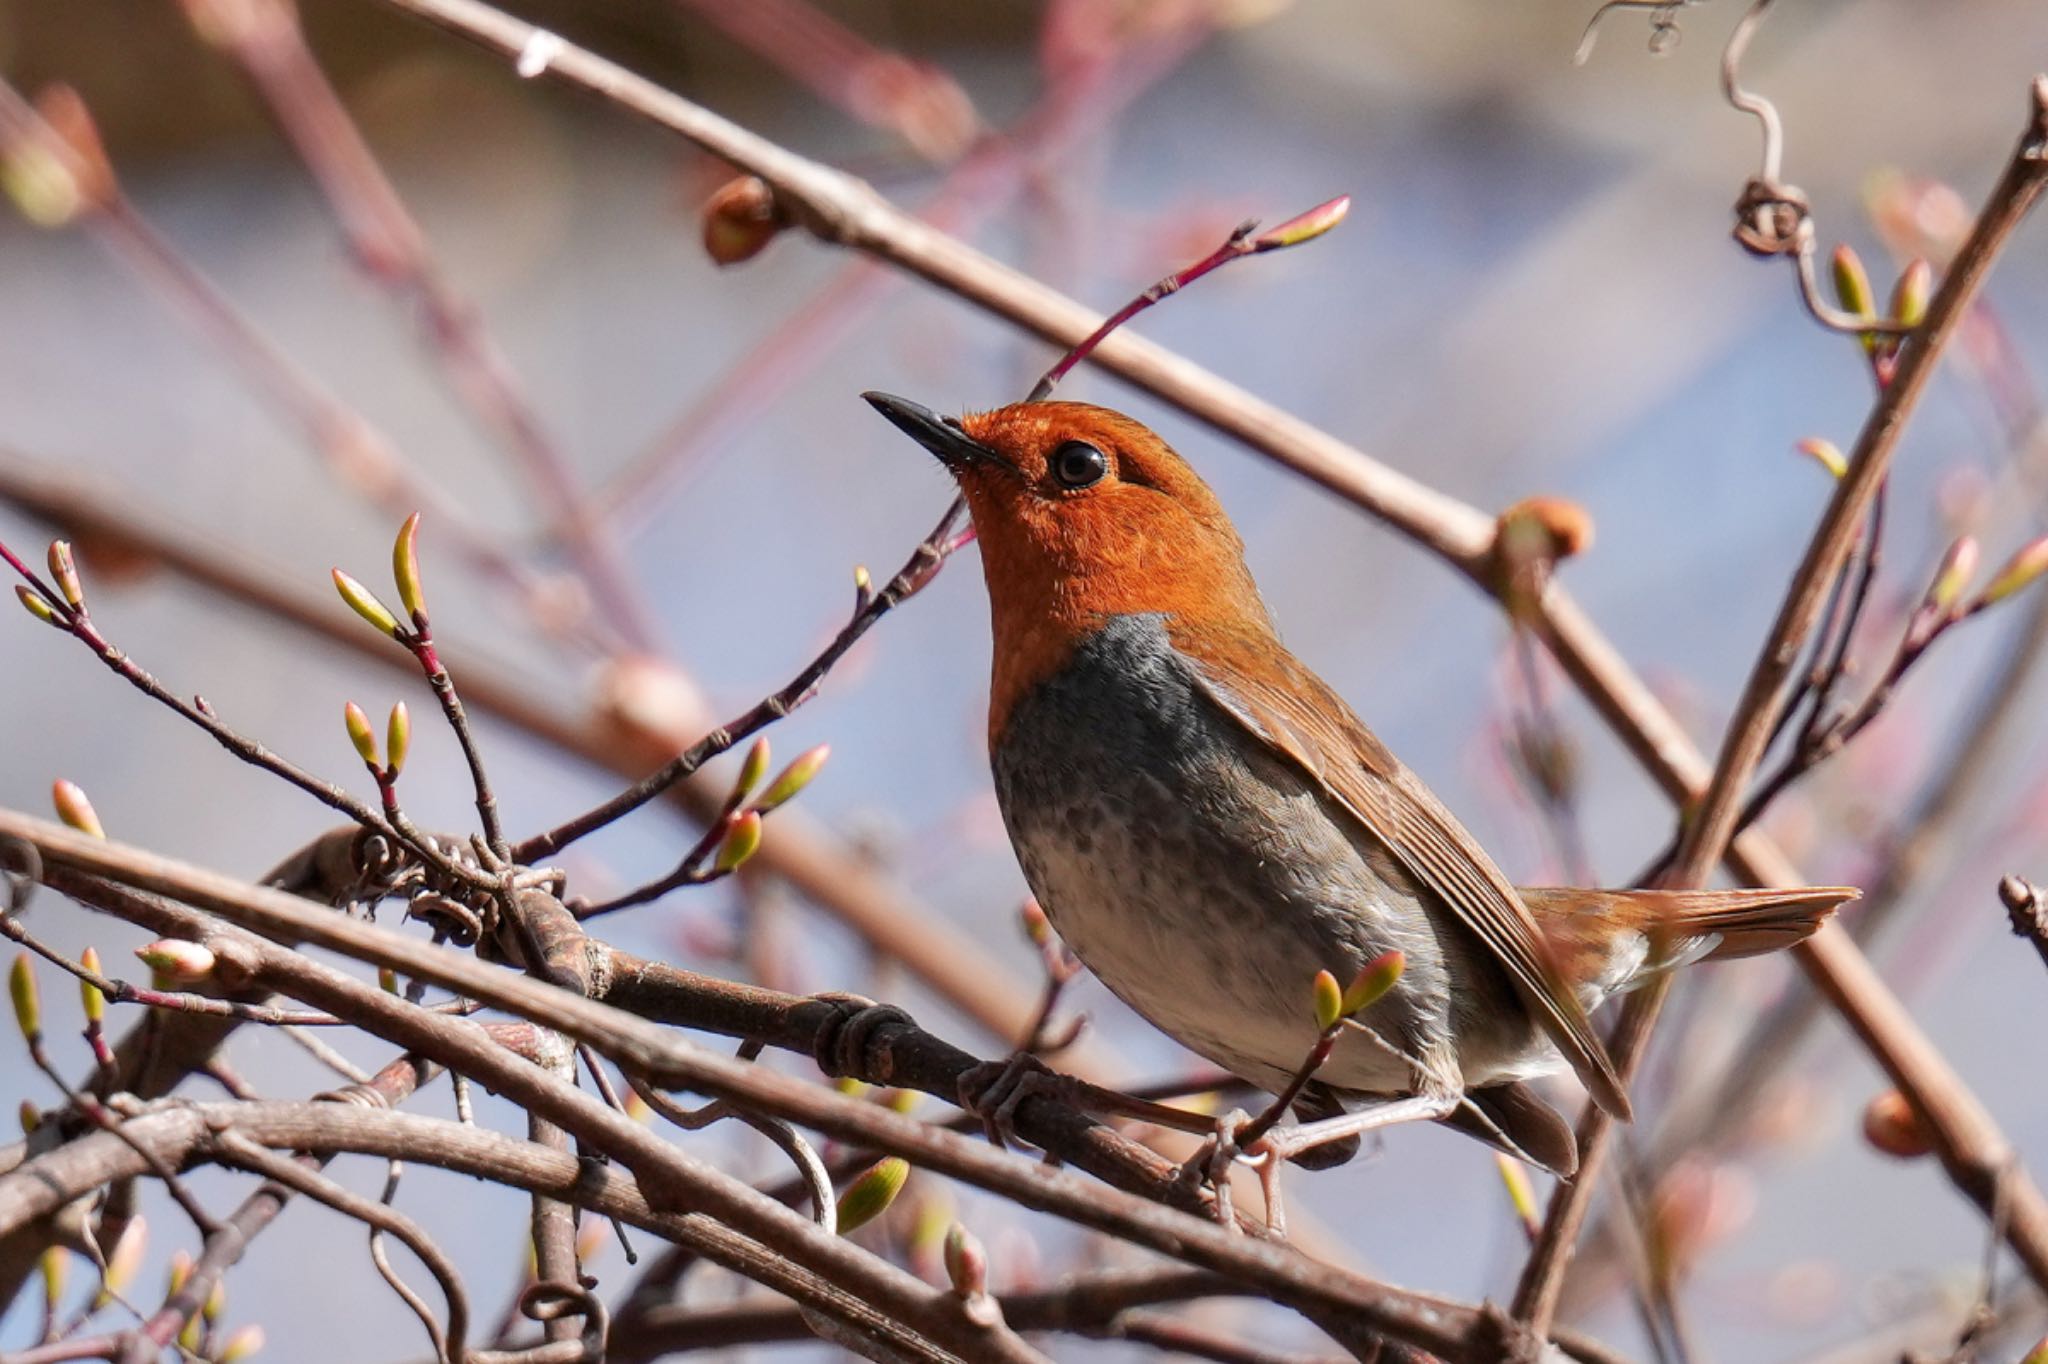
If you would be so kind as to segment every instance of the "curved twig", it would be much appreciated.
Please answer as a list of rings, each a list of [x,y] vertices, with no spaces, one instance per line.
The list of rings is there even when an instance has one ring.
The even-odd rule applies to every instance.
[[[299,1163],[282,1156],[230,1128],[214,1135],[211,1141],[224,1163],[243,1168],[301,1193],[369,1226],[373,1256],[386,1280],[420,1318],[429,1335],[438,1358],[449,1364],[465,1364],[469,1304],[457,1267],[417,1222],[387,1205],[397,1183],[400,1162],[393,1160],[382,1199],[368,1200]],[[397,1237],[424,1264],[440,1286],[447,1306],[448,1320],[445,1335],[426,1306],[391,1270],[377,1241],[383,1231]]]

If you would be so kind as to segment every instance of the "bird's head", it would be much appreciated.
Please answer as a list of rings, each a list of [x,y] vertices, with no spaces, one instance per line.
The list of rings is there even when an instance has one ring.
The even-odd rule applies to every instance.
[[[956,419],[940,417],[918,404],[871,391],[865,399],[945,464],[967,499],[981,549],[999,644],[1053,624],[1084,634],[1108,616],[1157,612],[1192,620],[1234,618],[1248,609],[1264,620],[1236,531],[1206,484],[1164,440],[1137,421],[1105,408],[1073,402],[1030,401]]]

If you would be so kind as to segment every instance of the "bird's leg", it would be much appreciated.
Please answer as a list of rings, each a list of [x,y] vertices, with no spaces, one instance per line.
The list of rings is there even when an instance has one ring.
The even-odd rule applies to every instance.
[[[1368,1106],[1356,1111],[1264,1134],[1246,1149],[1284,1160],[1308,1150],[1401,1123],[1438,1120],[1456,1112],[1463,1100],[1456,1092],[1425,1092]]]
[[[1227,1227],[1235,1225],[1228,1175],[1233,1161],[1242,1160],[1256,1169],[1266,1206],[1268,1230],[1277,1236],[1285,1236],[1285,1214],[1279,1176],[1282,1163],[1310,1150],[1357,1138],[1364,1133],[1407,1122],[1436,1120],[1455,1112],[1465,1100],[1456,1092],[1432,1089],[1419,1094],[1380,1102],[1358,1110],[1285,1128],[1273,1126],[1285,1112],[1285,1102],[1277,1101],[1254,1119],[1238,1109],[1214,1124],[1209,1141],[1182,1167],[1215,1190],[1217,1218]]]

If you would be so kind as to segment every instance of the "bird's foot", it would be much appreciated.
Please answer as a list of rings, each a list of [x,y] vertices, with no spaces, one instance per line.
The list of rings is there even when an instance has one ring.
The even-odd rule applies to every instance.
[[[1092,1114],[1124,1118],[1199,1135],[1209,1135],[1216,1125],[1213,1118],[1104,1087],[1053,1070],[1032,1053],[1020,1051],[1003,1060],[981,1063],[963,1073],[958,1084],[959,1104],[970,1113],[982,1118],[992,1144],[1018,1144],[1014,1124],[1018,1108],[1028,1099],[1043,1098]]]
[[[984,1062],[963,1071],[957,1084],[958,1103],[965,1111],[981,1120],[988,1141],[1000,1150],[1019,1144],[1015,1124],[1017,1106],[1034,1094],[1073,1102],[1062,1083],[1068,1079],[1052,1071],[1033,1054],[1019,1050],[1003,1060]]]
[[[1232,1177],[1233,1166],[1241,1162],[1257,1174],[1266,1211],[1265,1224],[1267,1233],[1277,1239],[1285,1238],[1286,1219],[1278,1175],[1281,1160],[1271,1145],[1272,1133],[1243,1109],[1234,1109],[1213,1121],[1206,1141],[1182,1166],[1183,1177],[1211,1192],[1216,1220],[1227,1229],[1238,1229]]]

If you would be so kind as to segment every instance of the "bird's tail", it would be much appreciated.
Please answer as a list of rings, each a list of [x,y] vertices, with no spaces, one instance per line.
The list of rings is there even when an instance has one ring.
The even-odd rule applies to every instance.
[[[1646,975],[1699,960],[1750,956],[1788,948],[1812,935],[1838,906],[1859,897],[1860,892],[1850,887],[1808,887],[1793,889],[1682,890],[1589,890],[1574,888],[1521,888],[1519,894],[1547,935],[1569,979],[1598,983],[1610,991],[1640,982]],[[1633,939],[1647,950],[1629,951],[1625,945]]]

